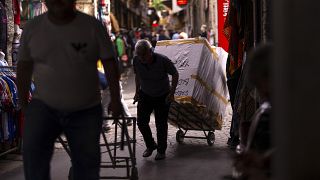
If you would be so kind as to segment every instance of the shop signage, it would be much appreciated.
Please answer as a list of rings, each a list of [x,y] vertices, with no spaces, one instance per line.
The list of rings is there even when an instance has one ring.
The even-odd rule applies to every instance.
[[[93,3],[95,1],[93,0],[76,0],[76,3]]]
[[[187,5],[188,4],[188,0],[177,0],[177,5],[180,6]]]
[[[218,0],[218,46],[223,48],[224,50],[228,52],[228,48],[229,44],[228,41],[224,35],[223,31],[224,27],[224,24],[228,13],[229,7],[229,1],[231,0]]]

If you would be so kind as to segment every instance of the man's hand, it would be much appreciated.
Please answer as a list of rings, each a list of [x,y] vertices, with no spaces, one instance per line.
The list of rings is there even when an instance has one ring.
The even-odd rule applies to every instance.
[[[118,117],[123,114],[123,107],[120,100],[111,100],[110,104],[109,105],[109,109],[112,113],[113,118],[114,117]]]
[[[174,92],[172,93],[171,91],[166,98],[166,103],[168,103],[168,104],[174,101]]]
[[[21,111],[25,111],[29,101],[29,91],[31,84],[31,79],[33,71],[33,61],[18,61],[17,68],[17,76],[16,80],[18,92],[18,99],[19,107],[23,110]]]
[[[174,101],[174,97],[175,91],[178,83],[179,75],[177,71],[176,73],[172,75],[172,82],[170,91],[166,99],[166,103],[168,104]]]
[[[139,93],[135,93],[135,95],[133,99],[134,100],[133,103],[134,104],[140,100]]]
[[[117,61],[115,58],[112,58],[108,59],[101,59],[102,64],[103,64],[107,80],[107,81],[109,85],[111,97],[111,101],[108,109],[112,112],[112,116],[116,117],[122,115],[123,113],[123,108],[120,99],[120,87],[119,83],[120,79],[120,74],[119,74]]]

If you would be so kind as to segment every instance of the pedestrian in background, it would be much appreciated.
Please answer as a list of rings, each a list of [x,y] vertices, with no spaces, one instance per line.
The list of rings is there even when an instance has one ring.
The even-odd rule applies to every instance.
[[[167,146],[167,136],[168,126],[167,121],[170,104],[170,102],[174,100],[174,95],[179,77],[178,72],[171,60],[165,56],[154,52],[151,43],[146,40],[139,40],[135,47],[135,52],[136,56],[134,57],[133,64],[135,74],[136,90],[134,98],[134,102],[138,101],[137,112],[137,121],[138,127],[143,136],[147,149],[143,152],[143,157],[147,157],[151,156],[153,151],[157,148],[157,155],[155,156],[155,160],[159,160],[164,159]],[[150,119],[150,114],[154,111],[157,134],[157,145],[152,137],[152,133],[149,125]],[[168,74],[172,76],[172,82],[170,87]]]
[[[188,39],[188,34],[184,32],[181,32],[180,35],[180,39]]]
[[[159,33],[158,36],[157,41],[167,40],[171,40],[170,39],[167,34],[167,30],[163,27],[161,27],[158,32]]]
[[[202,27],[200,28],[201,32],[199,35],[201,37],[208,39],[208,36],[207,25],[204,24],[200,26]]]
[[[114,48],[103,25],[95,18],[75,10],[75,0],[45,0],[48,12],[36,17],[25,25],[22,36],[17,68],[17,83],[19,95],[19,103],[25,114],[25,121],[23,135],[23,159],[25,176],[25,180],[50,180],[50,163],[53,153],[55,140],[61,133],[65,134],[71,151],[72,173],[73,178],[77,180],[98,180],[100,167],[100,147],[99,143],[102,121],[101,97],[99,87],[99,81],[97,69],[97,60],[101,59],[106,73],[111,95],[111,109],[115,117],[122,113],[120,98],[118,66],[116,62]],[[30,104],[27,100],[32,76],[36,86],[34,94]]]
[[[180,37],[180,33],[179,32],[175,32],[172,36],[172,40],[181,39]]]

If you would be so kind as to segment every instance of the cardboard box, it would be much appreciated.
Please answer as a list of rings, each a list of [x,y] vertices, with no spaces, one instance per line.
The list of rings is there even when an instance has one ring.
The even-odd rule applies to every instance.
[[[182,114],[190,114],[184,117],[189,121],[198,121],[199,119],[210,129],[215,129],[220,130],[222,127],[223,119],[228,101],[229,92],[228,92],[225,73],[225,60],[222,60],[216,52],[216,48],[210,46],[206,39],[198,38],[193,38],[189,39],[158,41],[156,47],[155,52],[165,55],[174,63],[179,73],[179,80],[175,95],[175,100],[179,105],[175,104],[173,108],[170,109],[169,118],[172,123],[177,125],[174,119],[178,112]]]

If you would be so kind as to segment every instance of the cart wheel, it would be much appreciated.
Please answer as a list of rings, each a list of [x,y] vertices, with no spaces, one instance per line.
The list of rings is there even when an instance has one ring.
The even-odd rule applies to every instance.
[[[68,179],[69,180],[73,180],[74,179],[73,176],[73,167],[71,166],[69,170]]]
[[[138,176],[138,171],[136,167],[132,167],[131,170],[131,176],[130,180],[138,180],[139,179]]]
[[[207,138],[207,142],[209,146],[212,146],[214,144],[215,138],[215,134],[213,132],[209,132]]]
[[[182,143],[184,140],[184,132],[182,130],[178,130],[176,134],[176,140],[178,143]]]

